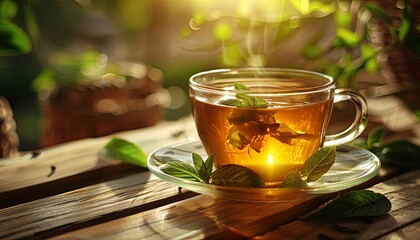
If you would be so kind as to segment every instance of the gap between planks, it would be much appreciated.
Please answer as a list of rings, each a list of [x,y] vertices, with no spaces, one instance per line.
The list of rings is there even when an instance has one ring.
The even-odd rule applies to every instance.
[[[293,225],[285,224],[301,217],[303,212],[308,212],[314,207],[322,203],[322,197],[311,197],[294,201],[281,203],[254,203],[225,200],[200,195],[195,197],[123,218],[60,235],[53,239],[65,239],[69,238],[88,239],[98,238],[103,239],[145,239],[186,238],[191,239],[208,238],[212,239],[235,238],[250,238],[256,236],[264,237],[278,227],[288,229],[293,229]],[[405,183],[414,184],[413,188],[418,188],[419,182],[412,179],[420,173],[416,171],[405,174],[379,184],[371,189],[379,191],[389,195],[398,188],[389,186],[396,184],[400,186],[399,191],[406,189],[407,185],[399,185]],[[389,217],[393,218],[393,211]],[[417,192],[410,192],[409,195]]]
[[[151,209],[197,195],[191,192],[179,192],[178,187],[163,181],[154,176],[149,172],[143,172],[119,179],[86,187],[65,193],[10,207],[6,208],[0,210],[0,239],[11,239],[37,237],[37,239],[39,234],[49,235],[51,230],[54,234],[61,233],[73,230],[102,222],[111,220]]]

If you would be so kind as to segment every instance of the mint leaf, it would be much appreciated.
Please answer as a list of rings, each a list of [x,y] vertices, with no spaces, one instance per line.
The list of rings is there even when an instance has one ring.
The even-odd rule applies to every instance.
[[[249,169],[243,166],[234,164],[227,164],[229,165],[224,165],[217,169],[212,173],[210,181],[212,184],[219,185],[235,187],[261,187],[265,186],[265,184],[261,177],[256,173]]]
[[[282,188],[303,188],[307,187],[307,186],[306,182],[302,179],[298,171],[299,170],[293,170],[286,175],[279,187]]]
[[[118,160],[128,163],[138,165],[147,168],[147,160],[146,162],[147,157],[145,153],[135,144],[126,140],[114,137],[111,141],[106,144],[104,148],[104,156],[109,159]]]
[[[192,181],[201,182],[202,182],[202,180],[199,176],[195,168],[192,166],[182,161],[176,160],[174,161],[168,162],[160,166],[160,169],[165,173],[172,176]]]
[[[226,99],[228,100],[224,100],[220,102],[220,104],[230,106],[243,107],[242,104],[242,102],[240,100],[236,99]]]
[[[234,106],[240,108],[267,108],[268,106],[268,102],[263,99],[259,97],[251,96],[247,94],[242,93],[238,93],[235,95],[236,99],[229,99],[221,101],[220,104],[230,106]],[[238,83],[234,83],[234,89],[240,91],[246,91],[250,89],[244,85]]]
[[[237,90],[249,90],[249,88],[242,84],[234,82],[234,89]]]
[[[302,168],[302,172],[303,176],[307,177],[307,182],[312,182],[318,180],[324,174],[329,171],[329,170],[334,163],[335,162],[336,154],[336,147],[334,146],[328,146],[330,147],[325,147],[320,149],[308,158],[304,164]]]
[[[343,218],[356,217],[377,216],[381,215],[388,214],[391,209],[391,202],[382,194],[378,193],[368,190],[358,190],[356,191],[349,192],[335,199],[312,215],[311,218],[328,221],[331,221]]]
[[[206,173],[208,177],[208,179],[207,183],[210,179],[210,177],[213,171],[213,167],[215,155],[213,154],[211,155],[206,159],[205,163],[206,171],[207,171]]]
[[[195,169],[200,177],[202,177],[199,175],[204,175],[202,174],[206,175],[206,172],[205,167],[203,168],[204,172],[201,174],[199,170],[202,169],[203,164],[205,166],[205,165],[204,161],[200,155],[196,153],[192,153],[192,158]]]
[[[395,166],[402,169],[407,170],[420,168],[420,162],[418,161],[418,157],[420,154],[420,146],[417,145],[409,141],[404,139],[396,140],[384,143],[383,142],[385,135],[383,126],[379,126],[369,132],[368,137],[366,143],[360,144],[360,146],[370,151],[376,155],[380,159],[381,163],[389,165]]]
[[[236,94],[237,99],[229,99],[221,101],[220,104],[230,106],[234,106],[240,108],[266,108],[268,107],[268,103],[263,99],[259,97],[250,96],[246,94]]]
[[[420,163],[419,159],[420,153],[420,146],[417,145],[407,140],[404,139],[400,140],[396,140],[382,145],[380,148],[374,149],[373,153],[378,156],[382,163],[398,167],[405,170],[411,170],[420,168]]]
[[[192,153],[192,157],[195,169],[198,174],[199,178],[205,182],[205,183],[209,183],[211,173],[212,173],[214,159],[214,155],[211,155],[204,163],[204,161],[200,155],[196,153]]]
[[[259,108],[264,108],[268,107],[268,103],[263,99],[259,97],[250,96],[246,94],[239,94],[239,93],[235,95],[238,100],[241,101],[242,107]]]

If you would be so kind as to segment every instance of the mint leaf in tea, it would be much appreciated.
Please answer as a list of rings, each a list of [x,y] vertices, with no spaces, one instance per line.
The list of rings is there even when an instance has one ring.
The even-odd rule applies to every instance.
[[[229,99],[221,101],[221,104],[230,106],[234,106],[240,108],[267,108],[268,106],[268,102],[263,99],[259,97],[251,96],[247,94],[242,93],[238,93],[236,94],[235,95],[236,99]],[[246,91],[250,89],[244,85],[238,83],[234,83],[234,89],[240,91]]]

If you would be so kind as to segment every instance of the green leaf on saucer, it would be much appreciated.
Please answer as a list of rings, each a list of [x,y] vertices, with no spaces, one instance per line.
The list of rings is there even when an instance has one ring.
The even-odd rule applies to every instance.
[[[299,170],[293,170],[286,175],[279,187],[282,188],[303,188],[307,187],[307,186],[306,182],[302,179],[298,171]]]
[[[182,161],[176,160],[177,161],[172,161],[164,164],[160,166],[160,169],[165,173],[172,176],[192,181],[201,182],[203,182],[202,181],[194,167]]]
[[[307,182],[312,182],[318,180],[324,174],[329,171],[329,170],[334,163],[335,162],[336,154],[336,147],[334,146],[330,146],[326,147],[323,147],[308,158],[302,168],[302,172],[303,176],[307,177]]]
[[[147,157],[143,150],[133,143],[126,140],[114,137],[105,145],[104,150],[104,156],[109,159],[118,160],[128,163],[138,165],[147,168]]]
[[[208,182],[210,179],[210,177],[213,171],[213,167],[215,155],[213,154],[211,155],[206,159],[205,163],[206,171],[207,171],[206,173],[208,177]]]
[[[378,216],[388,214],[391,209],[391,203],[385,195],[368,190],[358,190],[356,191],[349,192],[333,200],[328,204],[323,207],[310,216],[313,218],[322,220],[331,221],[343,218],[355,217]]]
[[[248,168],[240,165],[232,164],[227,164],[229,165],[224,165],[217,169],[212,173],[210,181],[212,184],[219,185],[235,187],[264,187],[265,185],[264,181],[259,175]]]
[[[196,153],[192,153],[192,157],[195,169],[198,174],[199,178],[205,182],[205,183],[209,183],[210,177],[211,174],[213,169],[214,155],[211,155],[205,162],[200,155]]]

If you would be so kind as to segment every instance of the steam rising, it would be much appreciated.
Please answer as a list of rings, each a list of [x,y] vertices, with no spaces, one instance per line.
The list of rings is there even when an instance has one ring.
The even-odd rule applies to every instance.
[[[298,61],[299,57],[291,56],[300,52],[306,42],[311,41],[315,38],[324,39],[333,28],[325,24],[326,20],[337,8],[336,1],[330,0],[319,1],[299,0],[278,0],[248,1],[243,0],[239,1],[215,1],[199,8],[189,22],[188,31],[183,32],[181,42],[183,47],[189,51],[210,52],[221,52],[221,59],[226,66],[265,66],[274,61],[269,59],[275,57],[275,61],[292,68],[295,63],[290,62],[290,58]],[[321,27],[321,32],[312,29]],[[292,47],[298,50],[291,50]]]

